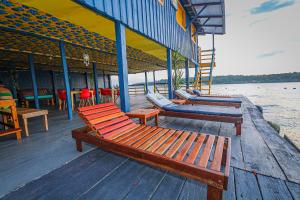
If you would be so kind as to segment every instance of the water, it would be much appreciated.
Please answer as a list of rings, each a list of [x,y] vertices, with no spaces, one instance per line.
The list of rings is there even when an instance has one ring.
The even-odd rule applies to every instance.
[[[249,98],[255,105],[259,105],[263,107],[264,118],[269,121],[275,122],[276,124],[280,125],[280,135],[286,135],[295,144],[296,144],[300,150],[300,82],[296,82],[292,83],[275,83],[235,84],[217,85],[213,85],[212,93],[225,94],[230,94],[234,95],[241,94]]]

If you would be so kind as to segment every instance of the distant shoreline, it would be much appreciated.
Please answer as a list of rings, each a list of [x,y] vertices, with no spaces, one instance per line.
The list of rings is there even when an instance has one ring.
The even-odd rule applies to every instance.
[[[215,85],[228,84],[242,84],[263,83],[285,83],[296,82],[300,82],[300,72],[295,72],[291,73],[272,74],[266,75],[234,75],[218,76],[214,76],[213,79],[213,84]],[[167,84],[167,79],[163,79],[158,81],[157,80],[156,84]],[[194,84],[194,78],[190,76],[189,80],[190,84]],[[131,86],[144,85],[144,83],[136,83],[134,84],[130,84]],[[153,85],[153,82],[148,82],[149,85]],[[186,82],[184,81],[186,80],[182,79],[182,83]]]

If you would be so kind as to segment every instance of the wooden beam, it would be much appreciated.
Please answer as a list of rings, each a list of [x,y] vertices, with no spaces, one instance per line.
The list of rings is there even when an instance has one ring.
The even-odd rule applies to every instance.
[[[38,91],[36,77],[35,68],[33,60],[33,55],[31,54],[29,54],[28,57],[30,72],[31,74],[32,84],[34,96],[35,108],[38,109],[40,108],[39,104],[38,95]]]
[[[94,87],[96,92],[95,96],[96,94],[96,103],[99,104],[100,102],[99,90],[98,83],[98,77],[96,63],[93,63],[93,69],[94,83]]]
[[[167,65],[168,81],[168,89],[169,99],[173,99],[173,93],[172,78],[172,50],[169,48],[167,48]]]

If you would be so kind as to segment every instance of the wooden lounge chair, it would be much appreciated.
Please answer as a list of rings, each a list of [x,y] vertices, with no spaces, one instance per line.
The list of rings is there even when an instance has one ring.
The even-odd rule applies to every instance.
[[[242,113],[239,108],[220,106],[198,105],[180,105],[173,103],[165,97],[157,93],[148,93],[146,96],[148,101],[152,103],[156,108],[160,109],[160,115],[175,117],[184,118],[204,120],[230,123],[234,123],[236,128],[236,135],[241,135],[241,125],[243,121]]]
[[[214,94],[203,94],[202,95],[201,90],[198,90],[194,89],[194,90],[189,88],[190,89],[186,89],[186,92],[190,93],[188,94],[204,97],[209,97],[224,98],[231,98],[233,97],[228,95]]]
[[[192,95],[189,93],[181,89],[177,90],[175,90],[175,93],[178,98],[186,100],[186,104],[197,104],[204,105],[223,106],[230,106],[238,108],[240,108],[242,103],[241,99],[234,97],[220,97],[200,96]]]
[[[207,199],[222,199],[222,192],[227,189],[227,185],[230,167],[231,139],[226,137],[202,134],[192,132],[142,125],[134,123],[126,114],[122,112],[112,103],[106,103],[93,106],[83,107],[78,109],[79,116],[85,121],[87,127],[76,129],[72,131],[72,136],[76,141],[77,150],[82,152],[82,142],[86,142],[97,146],[104,149],[139,161],[177,174],[185,177],[194,179],[207,184],[208,188]]]

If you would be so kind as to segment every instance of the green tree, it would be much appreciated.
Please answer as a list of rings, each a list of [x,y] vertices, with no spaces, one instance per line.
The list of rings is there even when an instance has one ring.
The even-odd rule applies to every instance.
[[[181,86],[183,83],[183,72],[182,68],[184,65],[184,61],[185,61],[184,57],[180,54],[178,50],[172,52],[172,64],[173,72],[172,77],[173,85],[173,89],[176,90],[180,88],[180,84]]]

